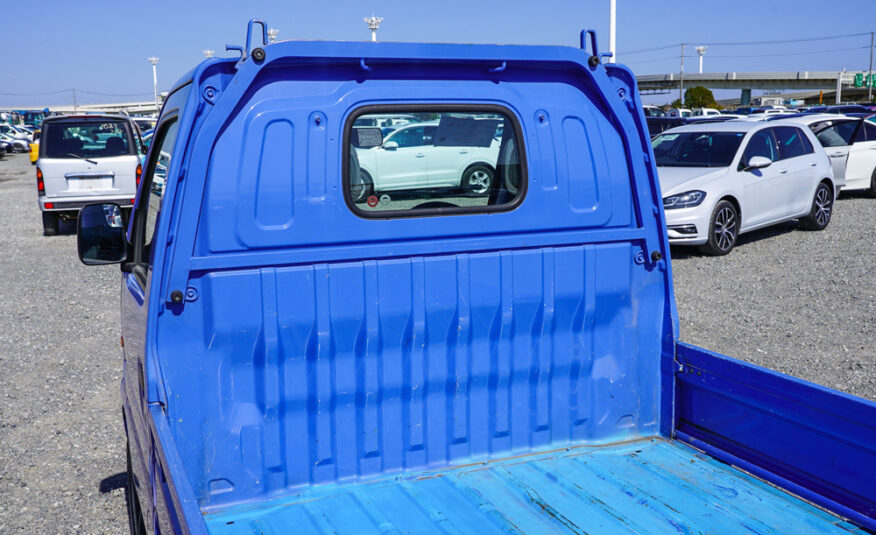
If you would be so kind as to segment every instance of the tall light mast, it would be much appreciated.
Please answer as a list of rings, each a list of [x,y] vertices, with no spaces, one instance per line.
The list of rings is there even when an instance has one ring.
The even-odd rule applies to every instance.
[[[696,52],[699,57],[699,73],[702,74],[703,72],[703,57],[706,51],[707,47],[705,46],[699,46],[694,48]]]
[[[383,21],[383,18],[372,15],[371,17],[367,17],[363,19],[366,23],[371,31],[371,41],[376,43],[376,33],[379,28],[380,23]]]
[[[616,0],[610,0],[610,9],[609,32],[609,51],[612,55],[607,61],[611,63],[616,63]]]
[[[159,62],[159,58],[153,56],[146,59],[152,64],[153,78],[154,100],[157,108],[160,109],[158,97],[157,86],[157,63]]]

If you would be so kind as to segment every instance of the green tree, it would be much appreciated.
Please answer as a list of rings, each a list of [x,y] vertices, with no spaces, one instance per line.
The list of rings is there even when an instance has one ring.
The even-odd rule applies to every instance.
[[[716,107],[717,103],[711,90],[701,86],[689,87],[685,92],[684,97],[686,107],[689,108]]]
[[[680,99],[675,99],[667,106],[670,108],[683,108],[682,103]]]

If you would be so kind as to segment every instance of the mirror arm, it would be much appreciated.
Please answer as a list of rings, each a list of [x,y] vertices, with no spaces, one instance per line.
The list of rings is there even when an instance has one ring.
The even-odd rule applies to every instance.
[[[122,273],[132,273],[133,269],[136,264],[133,262],[124,262],[120,264],[120,269]]]

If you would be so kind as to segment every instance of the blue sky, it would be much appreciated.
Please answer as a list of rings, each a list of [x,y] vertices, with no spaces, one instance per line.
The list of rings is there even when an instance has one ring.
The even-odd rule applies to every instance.
[[[377,36],[384,41],[408,41],[577,45],[578,33],[583,26],[597,29],[602,47],[607,49],[608,0],[542,0],[537,2],[449,0],[424,2],[415,0],[212,2],[188,1],[48,1],[40,2],[4,2],[4,34],[7,52],[0,61],[0,107],[73,103],[69,88],[77,88],[79,103],[149,100],[152,90],[152,73],[147,57],[158,56],[159,90],[167,90],[176,79],[204,58],[200,50],[208,48],[223,56],[225,43],[242,44],[248,19],[260,17],[279,30],[279,39],[367,40],[371,36],[362,18],[373,13],[385,19]],[[683,42],[690,44],[793,39],[852,34],[876,31],[876,2],[872,0],[844,0],[836,10],[822,1],[714,0],[618,0],[618,59],[639,74],[678,72],[680,47],[658,48]],[[704,68],[706,72],[789,70],[866,70],[869,59],[869,35],[859,37],[784,44],[732,46],[714,45],[705,53]],[[692,45],[688,47],[685,72],[695,72],[698,62]],[[649,97],[645,100],[662,104],[675,94]]]

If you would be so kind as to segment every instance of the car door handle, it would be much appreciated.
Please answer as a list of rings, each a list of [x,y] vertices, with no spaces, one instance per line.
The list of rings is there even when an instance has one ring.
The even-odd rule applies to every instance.
[[[780,169],[780,174],[787,174],[788,172],[788,170],[786,169]]]
[[[460,149],[459,154],[467,154],[470,152],[467,150],[461,150]],[[873,148],[876,149],[876,147]]]
[[[834,153],[830,154],[831,159],[832,158],[837,158],[842,157],[845,155],[842,153]]]
[[[425,154],[423,153],[418,153],[414,156],[417,158],[421,158],[425,157]]]
[[[815,167],[818,165],[816,164],[818,163],[814,162],[810,164],[810,167]]]

